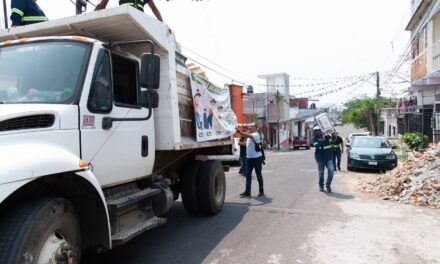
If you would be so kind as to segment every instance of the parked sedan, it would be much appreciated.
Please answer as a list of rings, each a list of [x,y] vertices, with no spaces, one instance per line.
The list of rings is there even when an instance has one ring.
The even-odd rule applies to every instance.
[[[352,170],[356,168],[365,169],[375,169],[379,170],[392,169],[397,166],[397,157],[393,150],[390,144],[384,137],[373,136],[356,136],[348,147],[348,155],[347,170]]]

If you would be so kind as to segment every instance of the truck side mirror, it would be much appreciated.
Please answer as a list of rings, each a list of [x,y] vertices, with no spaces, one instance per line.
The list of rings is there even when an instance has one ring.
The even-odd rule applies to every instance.
[[[142,107],[149,108],[151,104],[151,108],[158,108],[159,100],[159,96],[157,92],[143,91],[141,91],[140,102],[140,103]]]
[[[140,83],[141,87],[153,89],[158,89],[159,87],[160,73],[160,56],[149,53],[146,53],[142,55],[141,60],[141,74]]]

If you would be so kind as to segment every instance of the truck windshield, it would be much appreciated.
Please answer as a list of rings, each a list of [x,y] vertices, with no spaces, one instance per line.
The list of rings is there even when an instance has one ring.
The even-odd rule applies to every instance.
[[[88,52],[88,45],[82,43],[70,41],[58,41],[54,42],[31,42],[23,44],[0,47],[0,104],[21,103],[46,103],[71,104],[75,98],[76,91],[80,86],[80,78]]]

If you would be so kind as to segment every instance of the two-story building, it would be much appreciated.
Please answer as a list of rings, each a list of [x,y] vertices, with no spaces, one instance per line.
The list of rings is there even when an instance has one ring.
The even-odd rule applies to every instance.
[[[428,136],[431,141],[436,142],[440,141],[440,0],[411,0],[411,18],[405,30],[411,31],[411,50],[410,54],[411,66],[411,86],[410,90],[411,94],[410,98],[401,103],[400,106],[396,106],[399,119],[399,132],[415,131],[420,132]]]

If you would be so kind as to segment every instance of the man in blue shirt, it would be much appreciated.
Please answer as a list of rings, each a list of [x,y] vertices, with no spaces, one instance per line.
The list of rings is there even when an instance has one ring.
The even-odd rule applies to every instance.
[[[245,172],[246,176],[246,187],[244,192],[239,195],[242,197],[250,197],[251,195],[252,172],[254,168],[259,185],[259,192],[258,196],[264,196],[264,190],[262,172],[263,156],[261,151],[256,151],[256,144],[260,144],[261,148],[261,137],[257,131],[257,124],[253,123],[247,126],[249,133],[241,132],[237,129],[236,132],[241,134],[241,136],[247,138],[246,147],[246,168]]]
[[[132,6],[142,12],[144,12],[144,7],[147,3],[150,8],[155,16],[159,21],[163,22],[163,20],[160,12],[156,6],[153,0],[119,0],[119,4],[121,5],[123,4],[127,4]],[[100,3],[96,5],[95,11],[98,10],[105,9],[109,1],[110,0],[101,0],[101,2]]]
[[[47,21],[48,19],[36,2],[38,0],[11,0],[11,16],[10,16],[12,23],[12,27],[20,26],[25,25],[37,23]]]
[[[313,144],[315,148],[315,159],[318,165],[319,179],[319,187],[321,192],[324,192],[324,171],[326,166],[328,171],[326,185],[327,192],[331,192],[331,185],[333,177],[334,172],[333,155],[333,150],[331,142],[331,137],[323,135],[319,127],[313,127]]]

